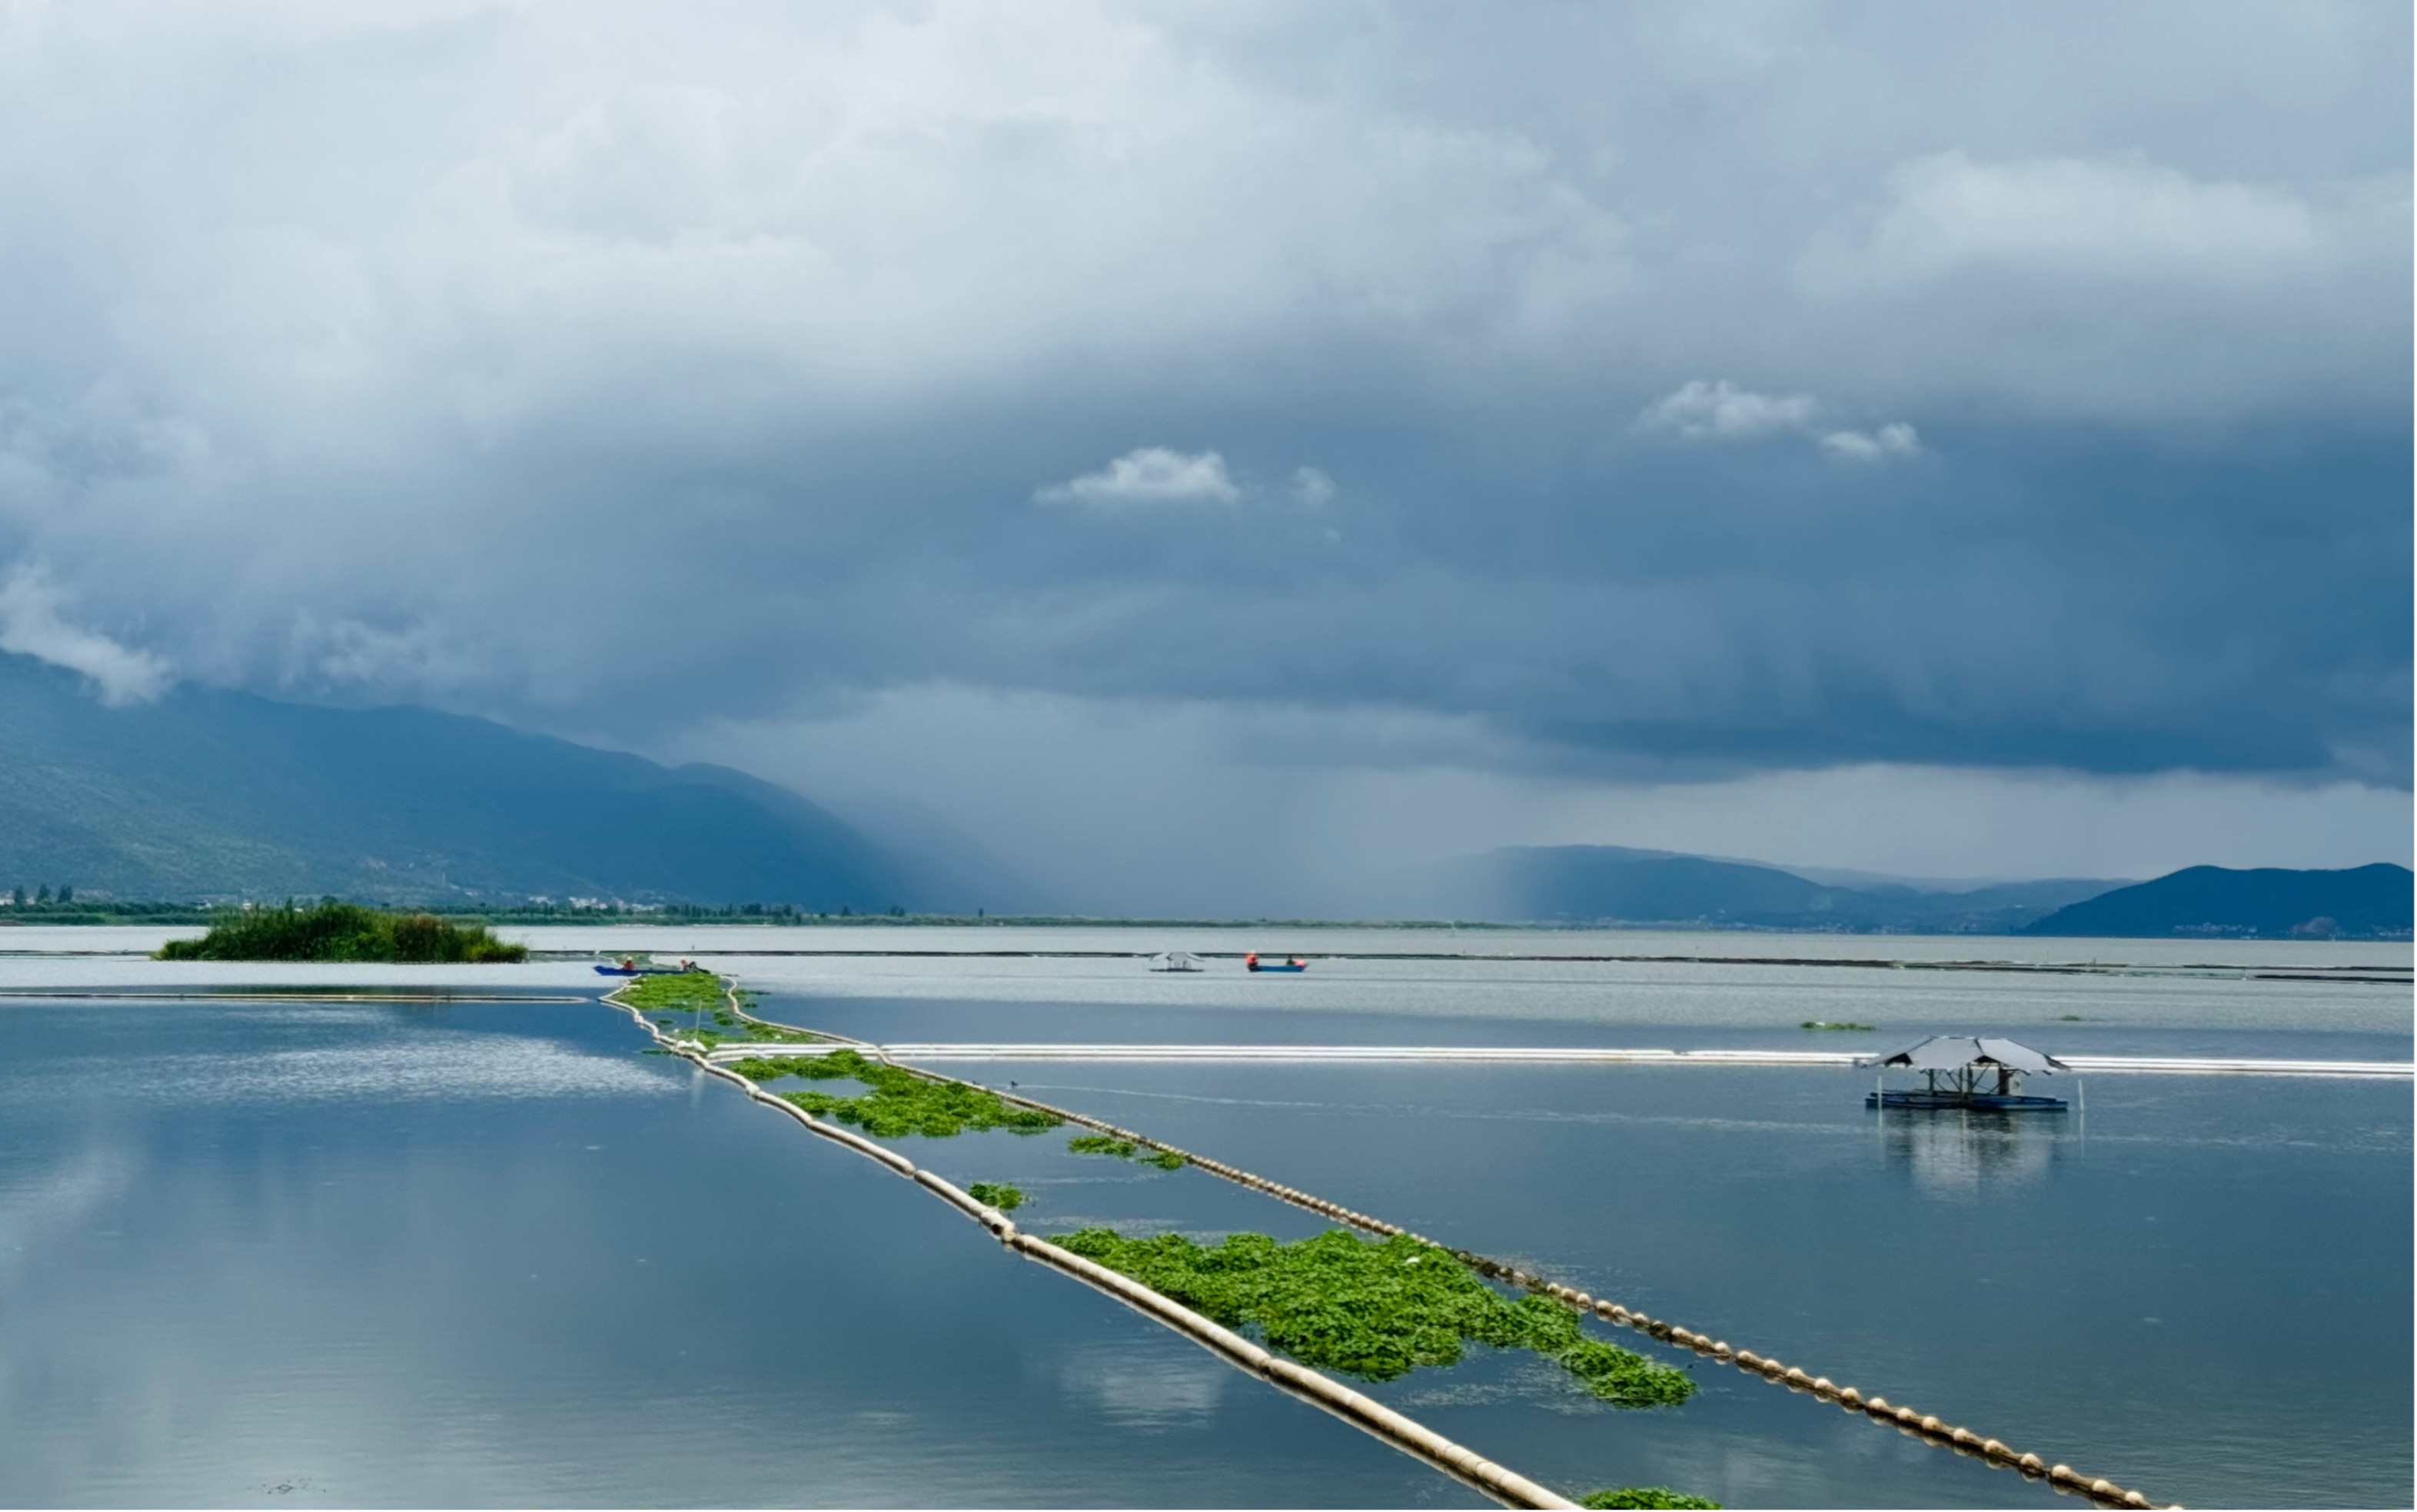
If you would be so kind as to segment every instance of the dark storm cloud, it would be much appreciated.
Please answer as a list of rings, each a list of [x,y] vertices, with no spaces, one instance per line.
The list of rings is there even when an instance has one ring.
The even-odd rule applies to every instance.
[[[419,699],[634,738],[663,714],[814,715],[914,686],[1422,718],[1490,733],[1452,758],[1567,772],[1725,771],[1879,761],[2136,773],[2180,767],[2407,780],[2409,582],[2408,16],[2373,8],[1525,9],[911,7],[815,11],[729,5],[680,13],[579,7],[11,11],[0,102],[0,556],[30,572],[0,605],[8,634],[97,656],[97,630],[202,677],[349,700]]]

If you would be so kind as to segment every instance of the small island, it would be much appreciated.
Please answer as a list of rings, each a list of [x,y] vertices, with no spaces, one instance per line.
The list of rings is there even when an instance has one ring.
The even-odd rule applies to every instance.
[[[176,960],[464,963],[521,962],[527,958],[526,946],[499,940],[483,925],[458,925],[426,913],[403,913],[327,899],[308,908],[292,904],[228,910],[215,915],[208,930],[202,938],[170,941],[155,953],[155,960]]]

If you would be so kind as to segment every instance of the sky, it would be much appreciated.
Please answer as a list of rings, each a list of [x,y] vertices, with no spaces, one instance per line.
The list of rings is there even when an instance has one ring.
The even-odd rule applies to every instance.
[[[1606,842],[1948,877],[2146,876],[2186,864],[2335,866],[2410,858],[2411,14],[2394,4],[1669,5],[476,3],[7,4],[0,25],[0,646],[75,666],[116,703],[190,682],[329,703],[426,703],[660,756],[734,764],[858,813],[912,814],[1085,911],[1343,912],[1399,869],[1502,844]]]

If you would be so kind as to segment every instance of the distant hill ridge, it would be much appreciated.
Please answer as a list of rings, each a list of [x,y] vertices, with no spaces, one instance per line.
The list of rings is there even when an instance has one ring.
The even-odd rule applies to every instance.
[[[2123,885],[2119,880],[2070,879],[1999,884],[1935,891],[1878,880],[1848,887],[1817,882],[1777,866],[1623,846],[1510,847],[1449,864],[1441,876],[1442,900],[1456,916],[1508,921],[1658,923],[1764,929],[2003,933],[2069,904]]]
[[[415,707],[350,710],[289,703],[235,692],[183,687],[153,704],[108,709],[86,694],[77,675],[24,656],[0,653],[0,888],[46,885],[144,900],[337,896],[390,903],[506,903],[539,898],[717,904],[785,903],[806,910],[1047,912],[1044,900],[940,822],[911,810],[871,815],[872,836],[797,794],[726,767],[676,766]],[[1949,887],[1612,845],[1510,848],[1450,863],[1405,885],[1395,916],[1855,931],[2368,938],[2409,935],[2412,876],[2398,865],[2328,871],[2188,869],[2144,884],[2078,878]]]
[[[240,693],[184,687],[149,705],[108,709],[85,695],[76,675],[23,656],[0,654],[0,887],[61,884],[133,898],[342,896],[397,903],[538,897],[785,903],[821,912],[935,907],[918,871],[816,804],[739,772],[704,764],[669,768],[636,756],[521,733],[486,720],[412,708],[346,710],[286,703]]]
[[[2266,938],[2409,938],[2412,926],[2412,871],[2386,863],[2337,870],[2231,869],[2209,866],[2195,867],[2065,906],[2023,929],[2026,934],[2057,936],[2223,936]]]
[[[1612,923],[1818,930],[2153,937],[2209,935],[2265,938],[2407,938],[2411,931],[2412,877],[2409,869],[2386,863],[2342,870],[2188,869],[2146,883],[2065,878],[1933,890],[1875,879],[1846,885],[1818,882],[1775,865],[1612,846],[1513,847],[1451,863],[1443,871],[1443,899],[1456,916],[1512,922]]]

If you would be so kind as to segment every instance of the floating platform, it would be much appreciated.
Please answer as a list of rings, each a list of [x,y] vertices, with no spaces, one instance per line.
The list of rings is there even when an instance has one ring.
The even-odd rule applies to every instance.
[[[2069,1108],[2063,1099],[2041,1096],[2014,1094],[1932,1092],[1923,1088],[1866,1094],[1863,1105],[1868,1109],[1896,1109],[1928,1111],[1976,1111],[2015,1112],[2062,1112]]]

